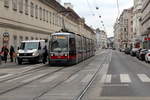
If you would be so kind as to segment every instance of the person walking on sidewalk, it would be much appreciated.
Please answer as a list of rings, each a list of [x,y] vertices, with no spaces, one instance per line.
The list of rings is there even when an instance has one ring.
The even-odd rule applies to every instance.
[[[11,62],[13,62],[13,59],[15,51],[13,46],[11,46],[10,49],[10,54],[9,52],[10,56]]]
[[[9,51],[7,47],[8,46],[4,46],[3,50],[2,51],[4,55],[4,59],[5,63],[7,62],[7,58]]]
[[[46,46],[42,49],[44,49],[43,58],[43,63],[45,64],[47,62],[47,58],[48,54],[47,46]]]
[[[0,66],[2,63],[2,55],[1,57],[2,53],[0,50]]]

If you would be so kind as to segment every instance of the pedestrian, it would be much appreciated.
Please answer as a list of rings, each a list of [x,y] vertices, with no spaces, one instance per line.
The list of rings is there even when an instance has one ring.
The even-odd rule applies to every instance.
[[[9,51],[11,62],[13,62],[13,59],[15,51],[13,46],[10,47],[10,53]]]
[[[1,57],[2,53],[1,51],[0,54],[0,66],[2,63],[2,55]]]
[[[8,46],[4,46],[3,50],[4,58],[5,64],[7,62],[7,58],[9,51],[7,47]]]
[[[43,58],[43,63],[45,64],[47,62],[47,58],[48,54],[47,46],[46,46],[42,49],[44,49]]]

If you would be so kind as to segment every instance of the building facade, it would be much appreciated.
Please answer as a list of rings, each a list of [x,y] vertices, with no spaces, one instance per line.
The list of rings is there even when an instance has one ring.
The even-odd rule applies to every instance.
[[[97,49],[102,48],[107,48],[107,35],[105,31],[104,30],[100,30],[98,27],[96,30],[96,38],[97,44],[96,45]]]
[[[11,44],[12,45],[16,48],[15,49],[19,46],[21,41],[24,40],[34,40],[43,39],[48,40],[51,34],[52,33],[61,30],[62,28],[66,28],[70,31],[89,37],[96,38],[94,33],[91,28],[87,26],[82,18],[80,18],[78,14],[71,9],[63,7],[61,4],[54,0],[1,0],[0,3],[0,47],[7,45],[9,48]]]
[[[114,47],[117,49],[121,48],[120,47],[121,41],[120,37],[121,39],[120,34],[120,29],[119,20],[117,18],[116,21],[113,28],[114,28]]]
[[[134,0],[134,4],[133,15],[134,13],[133,18],[133,34],[132,39],[133,37],[132,42],[132,44],[136,45],[140,45],[141,48],[142,46],[142,36],[141,38],[142,32],[140,31],[142,31],[141,27],[141,23],[140,23],[142,15],[141,11],[142,7],[142,1],[144,0]]]
[[[120,15],[119,19],[117,19],[115,24],[114,27],[114,32],[115,44],[114,44],[116,48],[124,48],[131,47],[132,43],[131,40],[132,42],[133,30],[133,7],[128,9],[123,10],[122,14]]]
[[[150,49],[150,0],[143,0],[142,3],[142,11],[141,9],[142,15],[142,19],[141,23],[142,27],[142,36],[143,48]]]

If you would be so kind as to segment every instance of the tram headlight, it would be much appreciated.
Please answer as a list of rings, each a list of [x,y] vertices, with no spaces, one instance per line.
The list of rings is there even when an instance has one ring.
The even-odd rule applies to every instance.
[[[67,54],[63,55],[66,56],[67,56]]]
[[[54,56],[54,54],[51,54],[51,56]]]

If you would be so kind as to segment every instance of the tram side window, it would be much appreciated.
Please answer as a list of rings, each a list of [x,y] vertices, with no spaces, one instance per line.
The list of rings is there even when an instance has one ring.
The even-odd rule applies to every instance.
[[[69,40],[69,44],[70,52],[76,52],[75,43],[75,38],[70,38]]]

